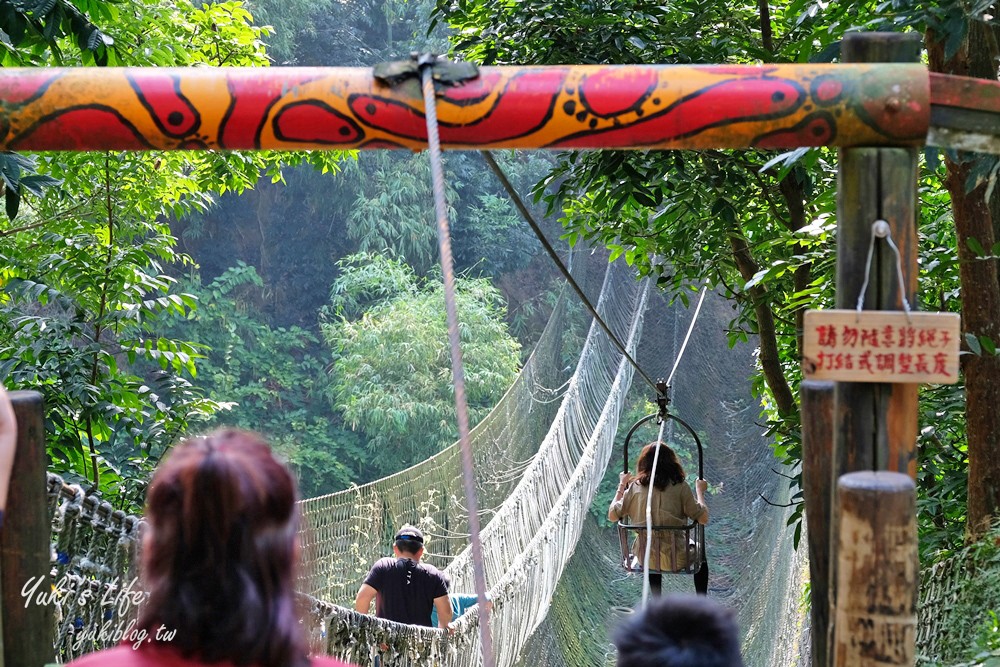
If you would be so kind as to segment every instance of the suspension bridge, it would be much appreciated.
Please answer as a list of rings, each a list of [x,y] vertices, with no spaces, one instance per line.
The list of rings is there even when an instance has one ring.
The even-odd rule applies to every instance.
[[[455,69],[431,61],[379,73],[327,69],[241,70],[6,70],[0,73],[0,148],[7,150],[135,150],[413,148],[437,149],[436,132],[444,148],[783,148],[836,145],[842,149],[840,248],[845,270],[837,272],[838,305],[855,301],[872,220],[885,219],[897,247],[898,269],[861,286],[866,309],[898,310],[913,298],[916,270],[914,147],[926,144],[1000,152],[997,135],[968,116],[994,118],[1000,111],[998,84],[931,75],[919,64],[784,65],[672,67],[668,66]],[[499,665],[515,665],[534,630],[544,622],[556,587],[577,546],[586,513],[609,458],[634,368],[628,361],[641,336],[649,287],[612,264],[597,304],[607,330],[591,329],[575,371],[564,386],[546,375],[545,340],[495,413],[460,441],[461,446],[388,479],[303,502],[309,570],[301,588],[311,599],[310,631],[325,651],[362,662],[381,644],[389,664],[479,664],[485,653]],[[433,557],[444,564],[457,590],[489,589],[496,618],[483,625],[474,611],[460,618],[454,638],[432,629],[398,628],[341,606],[391,525],[404,516],[416,516],[438,542]],[[86,612],[89,599],[134,569],[134,548],[142,525],[50,477],[48,499],[56,532],[52,559],[65,602],[50,609],[59,651],[116,613],[106,608]],[[804,430],[813,445],[835,449],[819,468],[828,479],[816,497],[832,498],[835,476],[862,468],[913,475],[916,420],[916,385],[837,382],[803,414]],[[905,580],[899,592],[899,617],[865,618],[862,610],[844,607],[844,622],[833,624],[814,603],[812,646],[833,627],[832,644],[820,641],[820,649],[852,656],[866,644],[849,640],[868,621],[891,631],[905,663],[911,660],[916,581]],[[794,558],[781,556],[767,577],[751,572],[766,595],[756,609],[787,611],[794,580]],[[764,621],[748,631],[770,645],[772,653],[759,664],[790,664],[773,653],[797,642],[797,633]],[[812,418],[828,410],[835,390],[839,401],[870,412],[833,431]],[[810,536],[811,554],[837,544],[830,516],[817,513]],[[814,600],[834,578],[815,557],[810,561]],[[519,420],[554,409],[549,427],[511,426]],[[911,553],[903,549],[889,566],[905,571]],[[539,441],[519,437],[520,427],[545,434]],[[875,425],[876,441],[867,443],[862,422]],[[913,49],[900,39],[901,60]],[[471,466],[463,458],[468,451],[480,459]],[[491,632],[497,639],[494,651],[486,646]]]

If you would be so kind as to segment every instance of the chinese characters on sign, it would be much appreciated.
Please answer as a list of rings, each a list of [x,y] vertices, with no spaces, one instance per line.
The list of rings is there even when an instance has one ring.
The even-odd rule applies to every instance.
[[[950,384],[958,381],[960,330],[960,315],[953,313],[905,312],[896,311],[814,310],[805,312],[803,348],[803,373],[806,378],[854,382],[905,383],[931,383]]]

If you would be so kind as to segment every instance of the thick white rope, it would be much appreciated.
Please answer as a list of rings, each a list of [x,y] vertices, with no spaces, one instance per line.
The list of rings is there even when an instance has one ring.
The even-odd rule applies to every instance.
[[[707,285],[702,289],[695,311],[682,344],[666,382],[667,386],[670,387],[674,376],[677,370],[691,336],[701,310],[707,290]]]
[[[643,592],[642,603],[644,607],[648,604],[650,593],[649,574],[650,558],[653,542],[653,528],[651,508],[654,484],[660,451],[661,447],[657,446],[654,451],[654,457],[647,492],[645,518],[646,516],[646,534],[644,560]],[[656,443],[662,442],[664,430],[667,420],[662,419]]]

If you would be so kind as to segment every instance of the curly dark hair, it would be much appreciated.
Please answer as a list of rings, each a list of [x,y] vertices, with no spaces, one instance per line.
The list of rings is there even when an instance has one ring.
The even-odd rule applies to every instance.
[[[656,475],[652,485],[659,489],[663,489],[675,484],[685,483],[686,475],[674,450],[662,442],[651,442],[642,449],[637,466],[637,479],[642,486],[649,486],[657,445],[659,449],[659,456],[656,461],[657,465]]]

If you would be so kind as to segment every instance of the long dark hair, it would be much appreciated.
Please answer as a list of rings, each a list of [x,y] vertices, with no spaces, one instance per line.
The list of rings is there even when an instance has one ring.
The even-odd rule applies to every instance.
[[[211,662],[227,660],[237,665],[253,665],[261,667],[308,667],[306,641],[300,626],[294,586],[298,549],[297,542],[298,518],[295,481],[285,466],[274,458],[267,444],[257,434],[236,430],[223,430],[179,444],[156,472],[149,489],[146,514],[150,527],[143,546],[144,585],[150,595],[138,623],[154,638],[159,627],[176,632],[168,643],[185,657]]]
[[[674,451],[668,446],[661,442],[652,442],[645,446],[640,455],[637,466],[637,479],[642,486],[649,486],[657,445],[659,449],[659,456],[656,462],[657,464],[656,474],[653,484],[656,488],[663,489],[671,485],[686,482],[686,475]]]

